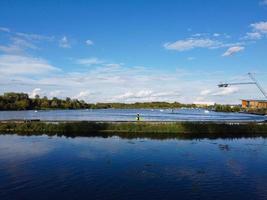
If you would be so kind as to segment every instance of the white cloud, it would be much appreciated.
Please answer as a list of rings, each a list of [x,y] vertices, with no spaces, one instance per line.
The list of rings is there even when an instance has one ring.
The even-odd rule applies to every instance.
[[[45,60],[40,58],[36,58],[28,56],[14,55],[0,55],[0,73],[9,75],[14,74],[23,74],[27,75],[34,74],[39,74],[51,72],[59,71],[59,69],[51,65]]]
[[[94,57],[90,58],[86,58],[78,59],[76,61],[77,64],[89,66],[94,65],[100,64],[104,63],[104,61]]]
[[[0,51],[6,53],[12,54],[21,53],[22,51],[22,50],[19,46],[11,45],[0,45]]]
[[[221,56],[231,56],[239,52],[244,50],[244,47],[240,46],[234,46],[229,48],[228,48],[224,54]]]
[[[214,37],[218,37],[222,34],[216,33],[214,33],[213,35]]]
[[[154,93],[150,90],[140,90],[142,91],[134,92],[127,92],[121,95],[117,96],[117,99],[122,99],[137,98],[144,98],[149,97]]]
[[[199,105],[206,105],[211,106],[215,104],[215,102],[205,101],[199,100],[201,101],[197,101],[193,102],[194,104]]]
[[[200,93],[200,95],[204,96],[210,94],[211,94],[212,91],[208,89],[204,89],[206,90],[202,90]]]
[[[183,40],[179,40],[175,42],[170,43],[170,42],[164,44],[165,49],[171,50],[182,51],[190,50],[196,48],[214,48],[219,47],[222,43],[218,41],[209,39],[207,38],[190,38]]]
[[[48,36],[37,34],[33,34],[18,32],[16,32],[16,35],[25,39],[30,40],[42,40],[51,41],[55,38],[52,36]]]
[[[91,46],[95,43],[93,41],[88,39],[88,40],[85,41],[86,45]]]
[[[191,61],[197,59],[194,57],[187,57],[187,60]]]
[[[48,96],[51,97],[57,97],[61,96],[62,92],[61,90],[52,90],[54,91],[50,91]]]
[[[118,68],[122,66],[124,64],[122,63],[106,63],[108,64],[103,64],[107,67],[114,68]]]
[[[133,102],[140,101],[156,101],[166,99],[171,99],[174,97],[179,97],[180,95],[179,93],[175,91],[165,92],[155,92],[151,90],[138,90],[140,91],[131,92],[133,91],[128,91],[120,95],[115,96],[113,99],[115,101]]]
[[[258,32],[250,32],[246,33],[246,36],[244,38],[244,39],[257,40],[262,38],[262,35]]]
[[[252,29],[250,32],[246,33],[246,35],[240,39],[254,40],[258,40],[264,37],[265,36],[267,36],[267,22],[265,21],[260,21],[262,22],[258,22],[250,24],[250,26]]]
[[[88,90],[83,90],[85,91],[80,91],[79,94],[78,94],[72,97],[75,99],[84,100],[88,100],[88,98],[93,94]]]
[[[17,46],[23,49],[37,49],[37,47],[33,44],[32,43],[25,40],[17,37],[13,37],[11,40],[13,41],[13,45],[16,46]]]
[[[5,27],[0,27],[0,31],[5,32],[10,32],[10,29],[9,29]]]
[[[249,91],[239,92],[236,94],[227,96],[221,96],[215,93],[221,92],[216,87],[218,80],[225,80],[229,75],[212,73],[197,71],[190,71],[180,70],[168,72],[153,68],[143,67],[129,67],[124,65],[108,66],[105,63],[93,68],[84,68],[82,72],[66,72],[62,71],[59,73],[33,74],[31,69],[29,73],[7,74],[1,73],[2,68],[0,67],[0,83],[2,86],[0,92],[13,91],[23,92],[28,91],[32,91],[37,88],[41,89],[41,94],[50,98],[54,96],[61,98],[72,97],[84,100],[88,102],[132,102],[161,101],[191,103],[197,100],[199,93],[203,95],[197,101],[210,102],[220,102],[236,103],[247,94],[256,94],[259,92]],[[204,91],[203,88],[206,88],[212,92]],[[208,89],[213,85],[215,89]],[[0,58],[0,64],[2,59]],[[182,73],[179,71],[185,71]]]
[[[12,37],[11,39],[11,43],[7,45],[0,45],[0,51],[11,54],[16,54],[24,52],[27,49],[38,49],[35,45],[23,39],[16,37]]]
[[[67,37],[65,36],[64,36],[60,39],[59,44],[59,46],[63,48],[71,48],[71,45]]]
[[[0,47],[0,51],[10,54],[19,54],[26,53],[26,50],[33,50],[40,49],[35,45],[41,41],[45,40],[46,41],[52,41],[53,39],[53,37],[46,36],[42,35],[35,34],[31,34],[16,32],[12,32],[7,29],[9,35],[8,36],[9,40],[7,40],[6,44],[1,44]],[[2,30],[5,30],[5,28],[2,28]]]
[[[228,88],[223,88],[219,91],[212,94],[214,96],[224,96],[229,95],[235,93],[239,91],[239,89],[235,87],[226,87]]]
[[[35,98],[36,95],[39,95],[40,97],[41,93],[41,89],[40,88],[36,88],[32,90],[33,91],[29,93],[29,97],[31,98]]]
[[[266,6],[267,4],[267,0],[262,0],[260,3],[260,5]]]
[[[253,31],[257,32],[264,34],[267,34],[267,22],[263,21],[260,21],[262,22],[259,22],[251,24],[251,27],[255,30]]]

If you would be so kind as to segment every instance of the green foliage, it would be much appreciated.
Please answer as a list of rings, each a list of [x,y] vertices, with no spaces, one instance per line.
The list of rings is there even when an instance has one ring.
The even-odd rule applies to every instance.
[[[152,138],[156,139],[173,138],[195,139],[200,138],[227,138],[250,137],[267,137],[267,124],[248,123],[244,124],[205,123],[189,122],[175,122],[177,123],[169,122],[156,123],[150,122],[126,122],[116,123],[78,122],[63,122],[57,123],[35,122],[2,122],[0,125],[0,134],[7,134],[36,135],[43,135],[41,134],[64,136],[70,137],[83,136],[100,136],[104,137],[113,136],[119,136],[123,138]]]
[[[28,94],[20,93],[5,93],[4,95],[0,96],[0,110],[20,110],[41,109],[74,109],[91,108],[91,104],[88,104],[83,101],[78,101],[80,100],[74,99],[66,98],[66,100],[62,100],[55,97],[53,99],[49,99],[45,96],[42,98],[38,95],[35,96],[35,98],[29,98]]]
[[[240,112],[241,110],[241,106],[235,106],[225,105],[215,104],[214,109],[215,111],[220,112]]]

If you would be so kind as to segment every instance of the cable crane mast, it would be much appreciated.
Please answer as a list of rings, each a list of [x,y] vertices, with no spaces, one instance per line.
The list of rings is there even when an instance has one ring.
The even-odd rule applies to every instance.
[[[218,86],[219,88],[232,86],[233,85],[248,85],[252,84],[256,85],[261,92],[267,100],[267,94],[266,92],[256,79],[252,74],[253,73],[248,73],[248,75],[252,81],[253,82],[245,82],[229,83],[224,83],[218,84]]]

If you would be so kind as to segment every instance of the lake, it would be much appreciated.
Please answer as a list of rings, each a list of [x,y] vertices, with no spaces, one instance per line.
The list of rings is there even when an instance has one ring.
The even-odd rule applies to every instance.
[[[214,139],[188,140],[172,139],[164,140],[142,139],[122,139],[118,137],[103,138],[99,137],[75,138],[35,136],[0,135],[0,200],[21,199],[33,200],[38,199],[148,199],[254,199],[267,199],[267,139],[260,138],[248,139]]]
[[[135,121],[136,114],[140,112],[141,120],[146,121],[231,121],[239,121],[243,122],[256,121],[265,121],[267,117],[263,116],[241,113],[230,113],[216,112],[200,109],[176,109],[172,111],[171,109],[85,109],[83,110],[60,110],[38,111],[0,111],[0,120],[15,119],[30,119],[53,120],[69,120],[78,121],[82,120],[93,121]]]

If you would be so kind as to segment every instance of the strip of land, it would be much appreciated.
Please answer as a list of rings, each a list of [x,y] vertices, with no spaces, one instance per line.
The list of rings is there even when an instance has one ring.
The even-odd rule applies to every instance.
[[[42,135],[45,134],[51,136],[55,135],[60,136],[74,137],[79,136],[99,136],[103,137],[118,136],[124,138],[153,138],[157,139],[172,138],[182,138],[186,139],[203,138],[229,138],[252,137],[267,137],[267,123],[225,123],[203,122],[92,122],[88,121],[66,122],[44,121],[0,121],[0,134],[38,135]]]

